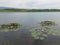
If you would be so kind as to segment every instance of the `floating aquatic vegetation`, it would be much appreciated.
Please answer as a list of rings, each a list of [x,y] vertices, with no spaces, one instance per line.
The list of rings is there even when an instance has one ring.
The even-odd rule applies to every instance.
[[[49,28],[56,25],[56,23],[52,21],[43,21],[41,22],[40,23],[41,29],[37,29],[33,28],[28,31],[30,31],[33,38],[35,39],[39,39],[44,40],[46,37],[47,39],[47,37],[49,34],[54,35],[59,35],[59,33],[54,30],[53,30]]]
[[[41,27],[42,26],[46,26],[50,27],[51,26],[55,26],[57,24],[55,22],[51,21],[44,21],[40,22]]]
[[[20,29],[22,25],[17,23],[11,23],[7,24],[4,24],[0,25],[1,30],[0,31],[7,31],[5,32],[10,31],[16,31]]]
[[[42,40],[46,38],[47,36],[47,31],[45,34],[45,31],[40,30],[42,29],[35,29],[33,28],[28,31],[30,31],[33,38],[36,39],[41,39]]]

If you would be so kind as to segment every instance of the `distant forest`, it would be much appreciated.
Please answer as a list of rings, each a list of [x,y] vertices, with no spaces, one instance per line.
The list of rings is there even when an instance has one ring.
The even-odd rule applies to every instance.
[[[0,9],[0,12],[60,12],[60,9]]]

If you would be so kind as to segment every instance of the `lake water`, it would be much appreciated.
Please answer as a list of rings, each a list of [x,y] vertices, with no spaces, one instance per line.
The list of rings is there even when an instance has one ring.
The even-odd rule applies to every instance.
[[[23,26],[27,26],[26,27],[35,25],[42,21],[49,20],[56,22],[59,26],[60,24],[60,12],[25,12],[27,13],[23,12],[7,12],[9,13],[6,12],[2,13],[4,12],[0,12],[0,24],[4,24],[8,23],[15,22],[22,24]]]
[[[20,45],[21,42],[21,45],[29,45],[30,44],[28,40],[28,38],[30,39],[31,42],[31,40],[29,36],[29,33],[26,31],[26,28],[29,28],[29,27],[34,27],[39,24],[40,21],[41,22],[41,21],[46,21],[47,20],[56,22],[58,24],[55,29],[60,30],[60,12],[0,12],[0,24],[7,24],[7,23],[16,22],[16,23],[19,23],[22,24],[23,27],[25,28],[23,29],[24,31],[17,31],[17,32],[14,32],[12,31],[12,32],[0,32],[0,45]],[[53,42],[55,41],[55,38],[53,37],[52,38],[49,38],[49,41],[50,39],[54,38],[54,39],[53,39],[54,41]],[[28,42],[28,44],[23,44],[23,43],[27,43]],[[60,42],[59,38],[57,37]],[[26,39],[27,41],[24,40]],[[20,41],[20,40],[22,40]],[[54,44],[54,45],[56,45]],[[28,33],[28,34],[27,34]],[[28,38],[27,37],[28,37]],[[60,44],[60,43],[59,43]]]

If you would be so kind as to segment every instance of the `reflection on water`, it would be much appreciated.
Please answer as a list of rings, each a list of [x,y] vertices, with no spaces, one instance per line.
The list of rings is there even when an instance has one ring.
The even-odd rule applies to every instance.
[[[59,18],[60,20],[60,12],[47,12],[49,13],[45,12],[42,12],[38,13],[40,12],[36,13],[31,13],[33,12],[29,13],[24,13],[20,12],[22,13],[16,12],[18,13],[14,12],[10,12],[6,13],[7,12],[2,13],[1,11],[0,16],[0,24],[15,23],[13,22],[19,23],[23,25],[23,28],[18,31],[14,31],[4,32],[0,32],[0,45],[35,45],[32,43],[35,43],[36,45],[37,42],[32,38],[30,32],[29,34],[28,28],[35,27],[40,21],[49,20],[55,21],[58,25],[58,26],[55,26],[57,27],[53,29],[57,30],[60,30],[59,26],[60,27],[60,23],[59,25],[60,22]],[[60,36],[54,36],[50,35],[47,37],[48,38],[42,41],[39,40],[40,44],[42,45],[60,45]],[[35,41],[36,42],[34,42],[34,41]],[[42,43],[44,44],[41,44]],[[39,45],[39,44],[38,44],[38,45]]]

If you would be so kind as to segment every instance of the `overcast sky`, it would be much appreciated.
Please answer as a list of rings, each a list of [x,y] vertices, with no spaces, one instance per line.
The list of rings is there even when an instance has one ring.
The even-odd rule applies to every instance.
[[[29,8],[32,9],[30,8],[39,9],[52,9],[50,8],[55,9],[60,9],[60,0],[0,0],[0,6],[4,7],[8,7],[21,8]]]

